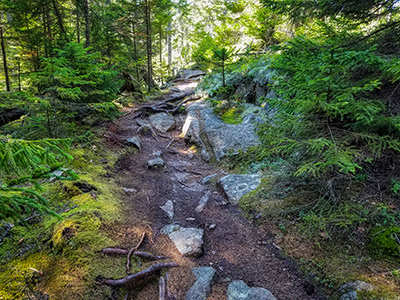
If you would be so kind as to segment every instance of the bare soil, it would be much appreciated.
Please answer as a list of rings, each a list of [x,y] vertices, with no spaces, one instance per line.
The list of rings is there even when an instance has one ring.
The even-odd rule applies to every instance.
[[[128,151],[116,164],[115,175],[122,188],[134,189],[134,192],[127,192],[124,201],[128,220],[124,227],[116,229],[115,235],[124,237],[121,247],[129,248],[135,246],[143,231],[149,234],[140,250],[147,251],[157,255],[166,255],[173,261],[179,263],[180,267],[169,271],[169,288],[177,299],[185,299],[185,294],[195,281],[191,270],[194,266],[211,266],[216,269],[217,275],[208,300],[226,299],[227,286],[234,280],[242,280],[250,286],[262,287],[271,291],[278,300],[291,300],[324,299],[299,270],[292,261],[282,256],[279,250],[273,245],[274,236],[266,230],[262,230],[241,216],[240,209],[227,203],[223,195],[219,193],[214,184],[204,185],[200,183],[202,178],[211,174],[217,174],[219,178],[227,174],[225,170],[204,162],[191,146],[185,143],[180,131],[184,121],[184,115],[174,115],[177,122],[176,129],[166,134],[158,134],[157,139],[149,133],[142,132],[139,134],[143,149],[139,152],[127,145]],[[175,207],[175,216],[173,221],[185,227],[195,227],[204,229],[204,254],[199,258],[186,258],[181,255],[167,236],[160,234],[160,228],[172,222],[160,207],[168,200],[173,200]],[[132,114],[128,113],[110,126],[110,136],[121,142],[132,136],[137,136],[138,125]],[[130,294],[129,299],[158,299],[158,284],[156,279],[151,279]],[[147,162],[157,151],[161,151],[166,167],[158,169],[148,169]],[[202,213],[195,212],[199,199],[210,191],[211,197]],[[181,83],[177,87],[181,89],[191,89],[195,84]],[[165,95],[153,101],[163,101]],[[210,224],[216,224],[215,229],[210,229]]]

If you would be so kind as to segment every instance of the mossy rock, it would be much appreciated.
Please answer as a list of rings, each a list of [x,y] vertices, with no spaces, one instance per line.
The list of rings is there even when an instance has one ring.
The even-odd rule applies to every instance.
[[[400,236],[400,227],[387,227],[379,226],[371,230],[370,235],[370,241],[367,248],[370,254],[377,258],[394,257],[400,257],[400,245],[396,239],[396,235]]]

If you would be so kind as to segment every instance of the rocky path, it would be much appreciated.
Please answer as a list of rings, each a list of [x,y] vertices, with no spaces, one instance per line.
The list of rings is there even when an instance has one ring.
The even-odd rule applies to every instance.
[[[279,252],[273,245],[273,236],[256,228],[240,215],[237,207],[229,204],[224,196],[219,193],[215,185],[215,179],[226,176],[227,172],[204,162],[191,146],[186,144],[181,135],[185,115],[175,115],[175,128],[165,133],[158,132],[156,138],[146,129],[148,118],[133,118],[128,114],[116,123],[115,133],[120,141],[125,141],[127,148],[141,147],[139,152],[130,151],[116,163],[117,180],[126,193],[126,210],[129,215],[129,221],[126,225],[126,246],[134,244],[128,232],[134,232],[137,236],[145,230],[150,236],[143,246],[144,251],[148,251],[154,254],[167,255],[182,266],[169,272],[169,289],[179,299],[195,300],[206,299],[212,300],[223,299],[235,300],[256,299],[301,300],[322,299],[304,277],[290,261],[282,258]],[[158,283],[154,281],[140,287],[130,295],[130,299],[158,299]],[[188,82],[182,82],[174,89],[176,94],[180,91],[193,89],[195,84]],[[159,130],[171,125],[168,120],[162,120]],[[203,178],[216,174],[209,182]]]

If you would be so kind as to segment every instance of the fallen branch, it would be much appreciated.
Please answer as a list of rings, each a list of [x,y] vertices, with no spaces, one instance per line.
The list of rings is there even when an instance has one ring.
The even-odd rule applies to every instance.
[[[130,260],[131,257],[134,252],[139,249],[139,248],[143,242],[146,235],[146,234],[144,231],[140,240],[136,246],[130,249],[127,255],[127,259],[126,268],[127,273],[129,273],[131,265]]]
[[[134,256],[132,255],[139,257],[149,260],[154,260],[152,261],[166,259],[169,257],[163,256],[158,256],[150,254],[151,253],[143,252],[136,251],[132,253],[131,256]],[[129,252],[129,250],[120,248],[103,248],[101,252],[105,254],[112,255],[127,255]]]
[[[133,255],[150,260],[161,260],[166,259],[169,257],[161,256],[155,256],[150,254],[146,252],[139,252],[135,251],[134,253],[133,251]]]
[[[128,250],[127,249],[113,248],[105,248],[101,250],[102,253],[112,255],[124,255],[128,254]]]
[[[166,294],[166,284],[165,280],[163,276],[161,276],[159,280],[159,300],[163,300],[167,299],[165,298]]]
[[[171,263],[165,263],[153,265],[150,267],[140,272],[130,275],[126,276],[125,278],[119,279],[113,280],[115,279],[108,279],[103,281],[102,283],[108,286],[119,287],[129,286],[139,279],[149,276],[165,268],[170,268],[179,267],[179,264],[173,262]]]

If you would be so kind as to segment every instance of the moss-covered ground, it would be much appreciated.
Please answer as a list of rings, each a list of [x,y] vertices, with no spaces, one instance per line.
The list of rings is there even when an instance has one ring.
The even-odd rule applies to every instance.
[[[108,150],[99,138],[95,138],[84,147],[77,146],[72,149],[74,160],[69,167],[79,175],[79,181],[56,181],[51,183],[47,181],[42,183],[45,197],[50,201],[52,209],[58,213],[59,217],[50,215],[36,217],[28,221],[29,225],[25,226],[15,225],[0,247],[0,299],[27,299],[32,296],[38,297],[47,294],[53,299],[105,299],[112,293],[108,287],[98,285],[95,278],[99,276],[118,278],[125,276],[125,258],[107,257],[100,253],[101,248],[116,246],[118,242],[111,234],[107,234],[108,228],[119,225],[124,221],[124,217],[121,199],[121,191],[114,181],[112,174],[114,164],[123,151]]]

